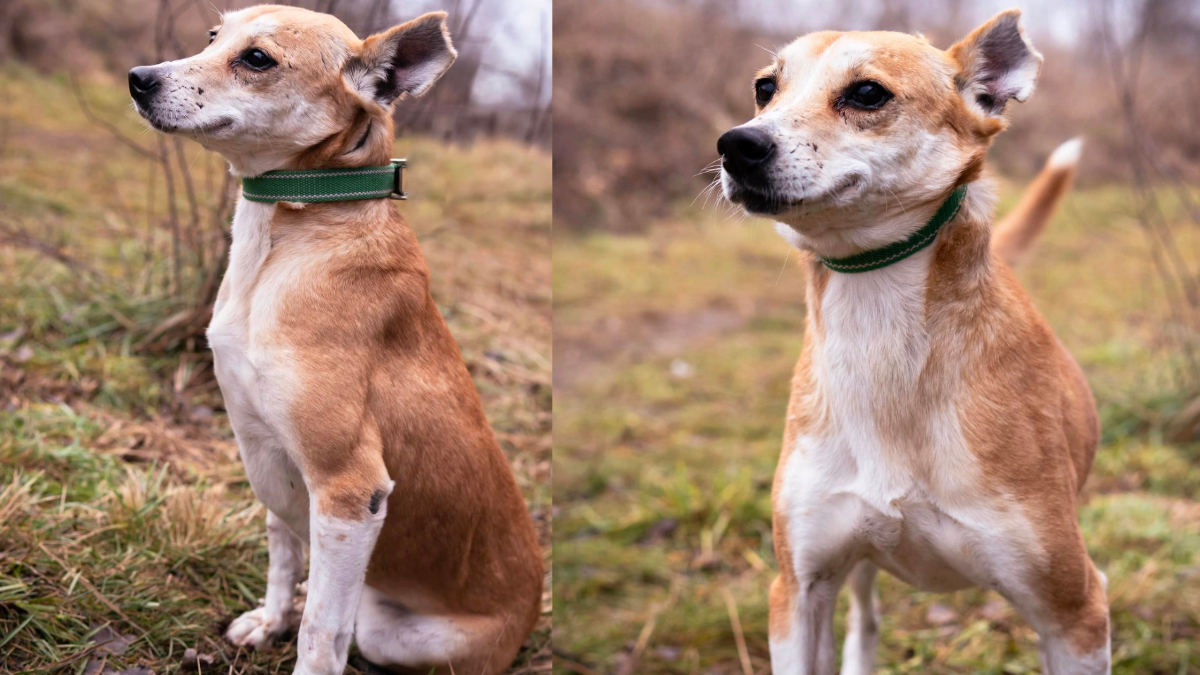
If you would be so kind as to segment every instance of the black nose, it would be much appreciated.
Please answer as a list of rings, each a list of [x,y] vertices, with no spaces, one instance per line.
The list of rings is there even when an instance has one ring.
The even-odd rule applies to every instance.
[[[132,97],[138,102],[144,104],[158,87],[160,82],[155,72],[153,67],[143,66],[133,68],[129,72],[129,89]]]
[[[776,146],[770,135],[761,129],[750,127],[737,127],[721,134],[717,146],[718,152],[722,155],[725,168],[735,174],[744,174],[763,167],[774,155]]]

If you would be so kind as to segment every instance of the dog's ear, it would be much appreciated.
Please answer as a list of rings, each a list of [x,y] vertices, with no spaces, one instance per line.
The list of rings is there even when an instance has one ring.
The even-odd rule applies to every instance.
[[[1013,99],[1023,102],[1033,93],[1043,59],[1025,36],[1019,9],[1011,9],[997,15],[974,31],[947,52],[960,69],[955,78],[956,85],[966,101],[989,117],[997,117],[1001,115],[1008,100]]]
[[[456,52],[451,42],[444,12],[432,12],[365,39],[359,53],[348,60],[344,72],[347,81],[362,95],[376,101],[385,108],[402,95],[421,96],[437,81],[456,59]]]

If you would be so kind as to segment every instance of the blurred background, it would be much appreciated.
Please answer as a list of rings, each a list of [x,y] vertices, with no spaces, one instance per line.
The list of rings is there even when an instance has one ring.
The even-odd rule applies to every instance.
[[[226,262],[231,214],[238,188],[223,160],[195,144],[150,131],[131,108],[127,69],[199,53],[221,12],[254,3],[237,0],[7,0],[0,4],[0,673],[288,673],[294,663],[294,640],[256,654],[238,653],[220,640],[221,627],[263,596],[267,566],[264,512],[249,490],[215,381],[203,334]],[[550,543],[551,163],[551,0],[315,0],[290,3],[335,14],[362,37],[435,9],[446,9],[459,60],[426,97],[398,104],[396,155],[410,159],[405,183],[413,197],[397,206],[416,231],[431,269],[434,298],[454,333],[540,532],[549,570]],[[550,597],[548,574],[544,617],[511,672],[549,671]]]
[[[922,33],[945,49],[997,12],[1017,4],[1046,65],[1030,102],[1010,105],[1011,127],[997,139],[989,164],[1001,183],[1001,213],[1009,210],[1053,148],[1074,135],[1086,138],[1079,179],[1019,276],[1062,340],[1083,365],[1100,407],[1104,437],[1080,513],[1091,555],[1110,578],[1115,673],[1200,675],[1200,300],[1200,72],[1200,4],[1190,0],[847,0],[839,3],[810,0],[556,0],[554,10],[555,564],[555,669],[563,673],[768,673],[767,588],[776,568],[771,541],[769,490],[780,447],[791,374],[803,341],[804,276],[769,222],[743,216],[703,195],[718,135],[753,116],[752,75],[771,60],[770,52],[809,30],[888,29]],[[1038,673],[1035,636],[997,594],[973,591],[944,595],[918,593],[882,575],[883,627],[878,673]],[[841,598],[837,627],[840,640],[847,600]]]

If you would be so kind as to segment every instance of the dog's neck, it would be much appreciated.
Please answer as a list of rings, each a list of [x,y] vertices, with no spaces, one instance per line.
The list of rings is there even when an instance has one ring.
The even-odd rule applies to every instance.
[[[858,228],[831,226],[799,233],[789,226],[778,222],[775,227],[787,241],[806,253],[807,299],[810,318],[820,311],[829,282],[835,278],[846,288],[877,288],[882,291],[892,287],[918,285],[923,292],[933,280],[954,288],[964,284],[973,288],[989,280],[991,269],[990,239],[995,203],[994,188],[988,179],[980,179],[971,183],[957,215],[942,227],[933,245],[927,250],[877,270],[863,273],[843,273],[830,270],[822,264],[820,257],[838,257],[883,247],[901,240],[921,228],[939,208],[941,201],[933,201],[910,208],[874,215],[876,221],[884,220],[879,227],[863,228],[864,232],[854,233]],[[856,302],[851,295],[829,299],[834,302]],[[881,233],[891,233],[889,238],[881,238]]]
[[[367,114],[361,110],[346,127],[316,145],[287,157],[280,157],[271,152],[249,152],[244,156],[225,153],[235,176],[256,176],[272,170],[297,170],[323,168],[349,168],[387,165],[391,158],[394,146],[393,126],[390,115]],[[244,242],[269,242],[272,224],[291,229],[304,225],[341,227],[350,224],[359,228],[377,227],[381,223],[389,223],[390,200],[382,199],[305,203],[278,202],[274,204],[257,204],[240,197],[236,213],[247,217],[233,219],[234,247],[258,247],[260,243],[248,244]]]
[[[305,148],[289,147],[282,138],[259,144],[248,144],[244,150],[223,150],[223,154],[230,165],[231,173],[236,177],[258,176],[272,170],[297,170],[323,168],[351,168],[387,165],[392,156],[394,143],[394,129],[390,112],[381,108],[370,110],[361,107],[339,131],[327,137],[315,145]]]
[[[834,399],[850,398],[846,406],[865,406],[901,425],[915,399],[928,389],[928,380],[951,365],[932,361],[958,352],[962,345],[955,345],[955,324],[982,319],[976,309],[995,287],[990,244],[990,226],[993,203],[987,186],[972,184],[958,216],[944,226],[934,244],[903,260],[870,272],[849,274],[831,271],[813,253],[806,254],[807,300],[806,352],[810,355],[813,383],[834,412],[838,407]]]

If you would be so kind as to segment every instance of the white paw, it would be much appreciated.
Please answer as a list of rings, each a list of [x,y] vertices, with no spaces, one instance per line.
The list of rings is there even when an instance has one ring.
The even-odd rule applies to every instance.
[[[225,634],[226,639],[235,645],[260,648],[284,632],[287,627],[286,617],[269,616],[263,606],[242,614],[231,623]]]

